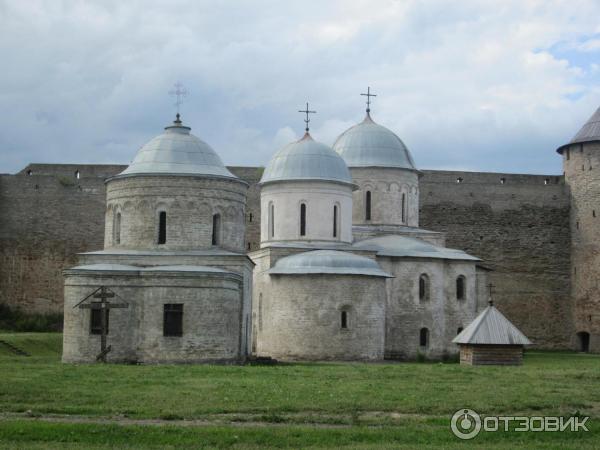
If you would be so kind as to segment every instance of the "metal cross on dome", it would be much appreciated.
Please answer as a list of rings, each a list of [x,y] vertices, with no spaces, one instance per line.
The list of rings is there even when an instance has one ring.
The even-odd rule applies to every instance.
[[[307,101],[306,106],[306,110],[300,110],[297,112],[301,112],[306,114],[306,119],[304,119],[304,122],[306,123],[306,127],[305,130],[308,134],[309,130],[309,121],[310,123],[309,114],[312,113],[316,113],[318,112],[309,110],[309,104]]]
[[[178,82],[174,84],[174,89],[170,91],[169,90],[169,95],[176,97],[176,102],[173,104],[176,106],[177,110],[177,116],[179,116],[180,110],[180,106],[183,102],[183,99],[187,94],[188,93],[184,86],[179,82]]]
[[[371,94],[370,91],[370,87],[368,87],[367,92],[368,93],[362,93],[359,95],[363,96],[367,96],[367,108],[366,112],[369,113],[370,111],[370,103],[371,105],[370,97],[374,97],[378,96],[375,94]]]
[[[492,298],[494,291],[495,285],[491,283],[488,284],[489,292],[489,298],[488,302],[491,307],[493,304],[493,298]]]

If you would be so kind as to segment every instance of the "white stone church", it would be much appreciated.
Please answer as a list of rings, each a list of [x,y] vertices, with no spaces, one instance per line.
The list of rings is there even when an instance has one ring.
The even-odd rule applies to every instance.
[[[80,265],[65,271],[64,362],[88,362],[100,359],[116,362],[242,362],[251,354],[285,360],[369,360],[426,358],[441,359],[458,351],[452,339],[473,320],[486,301],[486,272],[478,258],[444,246],[444,234],[419,229],[419,173],[405,144],[391,131],[373,121],[368,108],[365,120],[341,134],[332,148],[313,139],[307,128],[305,136],[277,151],[267,166],[261,180],[261,247],[250,254],[245,254],[244,224],[247,184],[229,172],[213,149],[177,120],[140,149],[128,169],[106,181],[107,202],[104,250],[80,255]]]

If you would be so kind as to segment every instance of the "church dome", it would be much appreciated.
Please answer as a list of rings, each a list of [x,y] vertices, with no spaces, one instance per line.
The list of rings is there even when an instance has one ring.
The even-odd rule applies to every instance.
[[[344,160],[328,146],[313,140],[308,131],[301,140],[287,145],[277,152],[270,161],[264,171],[260,184],[281,181],[314,180],[331,181],[346,184],[352,184],[351,176]]]
[[[409,150],[398,136],[390,130],[374,122],[368,113],[363,121],[347,130],[339,136],[332,147],[345,161],[348,167],[387,167],[417,170]]]
[[[347,252],[332,250],[315,250],[284,257],[277,261],[273,268],[269,269],[269,274],[337,274],[364,275],[377,276],[390,278],[392,276],[382,270],[375,260],[362,256]]]
[[[236,178],[224,165],[217,153],[206,143],[190,133],[191,128],[182,125],[178,115],[174,124],[165,128],[165,132],[155,137],[139,149],[132,162],[126,169],[117,176],[126,176],[146,174],[156,175],[161,174],[166,174]]]

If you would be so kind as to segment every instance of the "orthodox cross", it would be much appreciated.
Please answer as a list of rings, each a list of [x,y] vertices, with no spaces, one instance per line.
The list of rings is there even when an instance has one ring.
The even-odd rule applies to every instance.
[[[110,309],[119,308],[127,308],[130,306],[126,303],[111,303],[107,300],[110,298],[114,298],[116,294],[108,288],[101,286],[74,306],[81,309],[100,310],[101,324],[101,350],[95,359],[98,361],[106,362],[106,356],[111,350],[113,346],[107,346],[108,322],[108,313]],[[83,303],[90,297],[101,300],[95,302],[87,303]]]
[[[370,97],[375,97],[378,95],[374,94],[371,94],[370,91],[370,87],[368,87],[367,92],[368,93],[362,93],[359,95],[363,96],[367,96],[367,100],[366,105],[367,103],[367,108],[366,112],[369,113],[370,111],[370,103],[371,105]]]
[[[309,130],[309,121],[310,123],[309,114],[312,113],[316,113],[316,111],[313,111],[309,110],[309,105],[307,101],[306,106],[306,110],[300,110],[297,112],[301,112],[306,114],[306,119],[304,119],[304,122],[306,123],[306,127],[305,130],[308,134]]]
[[[187,91],[184,87],[180,82],[178,82],[174,84],[174,89],[170,91],[169,90],[169,95],[176,97],[176,102],[173,104],[176,106],[178,119],[179,121],[180,106],[183,102],[183,98],[187,95]]]
[[[491,307],[493,304],[493,300],[492,298],[493,294],[493,290],[496,286],[491,283],[490,282],[488,286],[489,290],[489,300],[488,302]]]

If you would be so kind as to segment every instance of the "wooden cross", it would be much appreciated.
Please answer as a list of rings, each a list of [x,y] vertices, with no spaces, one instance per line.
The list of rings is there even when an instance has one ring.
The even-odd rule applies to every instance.
[[[362,93],[359,95],[363,96],[367,96],[367,108],[366,112],[369,113],[370,111],[370,106],[371,102],[370,101],[370,97],[374,97],[378,95],[374,94],[371,94],[370,91],[370,87],[368,87],[367,92],[368,93]]]
[[[104,286],[102,286],[86,297],[75,306],[81,309],[100,310],[101,312],[101,350],[95,359],[98,361],[106,362],[106,355],[111,351],[112,347],[107,345],[108,323],[108,310],[116,308],[127,308],[130,306],[126,303],[111,303],[107,300],[110,298],[114,298],[116,294]],[[89,297],[92,297],[101,300],[98,302],[84,303]]]
[[[306,126],[305,130],[308,134],[309,130],[309,121],[310,123],[309,114],[312,113],[316,113],[316,111],[313,111],[309,110],[309,104],[307,101],[306,106],[306,110],[300,110],[297,112],[301,112],[306,114],[306,118],[304,121],[306,124]]]

